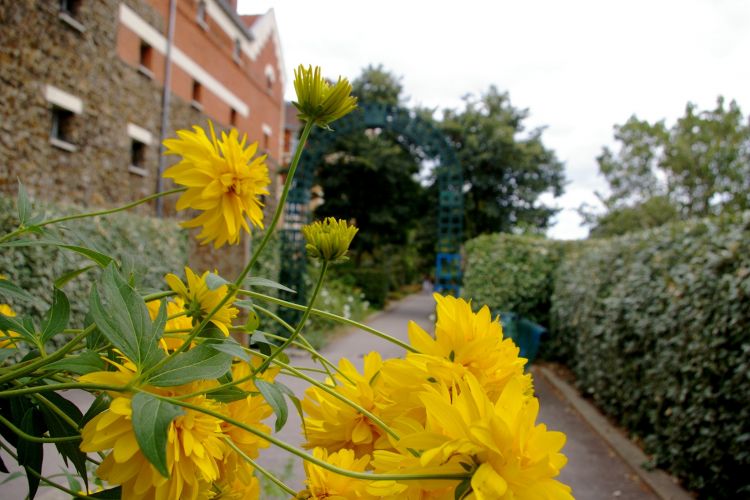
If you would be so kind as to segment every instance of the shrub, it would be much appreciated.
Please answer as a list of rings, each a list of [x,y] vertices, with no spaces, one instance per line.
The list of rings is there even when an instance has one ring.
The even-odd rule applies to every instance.
[[[482,235],[466,243],[466,268],[464,278],[463,296],[470,298],[477,304],[487,304],[493,312],[512,311],[548,327],[549,319],[550,299],[553,287],[553,277],[559,261],[567,244],[563,242],[534,237],[505,234]]]
[[[745,471],[750,470],[750,225],[750,213],[676,224],[613,239],[589,242],[566,256],[558,271],[552,301],[552,324],[558,339],[566,339],[558,354],[569,358],[582,390],[593,398],[600,407],[640,438],[656,463],[683,478],[688,487],[700,491],[706,498],[735,498],[750,495],[750,482]]]

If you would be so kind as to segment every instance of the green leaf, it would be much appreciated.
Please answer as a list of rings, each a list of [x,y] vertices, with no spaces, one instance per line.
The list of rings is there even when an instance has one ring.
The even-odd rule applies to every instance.
[[[17,207],[19,222],[20,220],[21,225],[25,225],[27,222],[31,214],[31,209],[32,209],[27,192],[20,180],[18,182]]]
[[[216,379],[223,375],[229,370],[232,360],[232,356],[218,350],[211,344],[202,344],[186,352],[173,357],[149,378],[149,383],[158,387],[166,387],[180,385],[199,379],[207,380]]]
[[[106,500],[120,500],[122,496],[122,487],[118,485],[117,487],[104,490],[88,495],[89,497]]]
[[[86,257],[94,262],[101,267],[105,268],[114,262],[114,259],[102,253],[81,246],[65,244],[54,243],[56,246],[70,250]]]
[[[105,364],[99,355],[91,351],[86,351],[81,354],[63,359],[52,363],[45,367],[49,370],[61,370],[70,372],[75,374],[82,375],[96,371],[101,371],[105,369]]]
[[[236,387],[228,387],[217,391],[211,392],[207,394],[209,398],[225,403],[228,403],[240,400],[246,398],[250,393],[242,390]]]
[[[270,383],[262,379],[255,379],[254,382],[256,387],[271,407],[276,415],[275,430],[277,432],[282,429],[287,420],[288,414],[288,408],[281,389],[274,383]]]
[[[108,409],[111,402],[110,396],[106,393],[102,391],[96,398],[93,402],[82,418],[80,425],[81,428],[86,425],[89,421],[102,412]]]
[[[284,384],[278,381],[275,381],[275,385],[285,394],[287,395],[295,407],[300,418],[303,424],[303,430],[307,439],[307,432],[303,411],[300,400],[294,392],[294,391]]]
[[[24,290],[7,280],[0,280],[0,295],[1,295],[7,298],[18,299],[26,301],[35,301],[36,299],[30,294]]]
[[[148,393],[140,392],[133,397],[131,404],[132,410],[132,422],[136,439],[142,453],[164,477],[169,478],[169,472],[167,468],[167,439],[168,429],[173,419],[185,412],[178,406],[160,400]]]
[[[76,277],[85,272],[97,266],[95,265],[89,265],[79,269],[73,270],[64,274],[54,281],[54,286],[57,288],[62,288],[66,284]]]
[[[464,480],[458,485],[457,484],[454,494],[454,500],[461,500],[466,497],[466,496],[471,490],[471,480],[472,479],[468,478]]]
[[[216,350],[230,355],[243,360],[249,362],[251,358],[246,350],[237,342],[230,338],[219,342],[213,342],[205,344]]]
[[[214,273],[209,273],[206,277],[206,282],[205,280],[207,286],[210,290],[214,290],[224,285],[232,284],[222,277]]]
[[[0,331],[13,331],[21,335],[26,340],[32,343],[36,343],[36,337],[33,331],[33,324],[32,329],[28,329],[25,322],[19,321],[13,318],[0,314]]]
[[[53,302],[51,307],[48,311],[42,324],[41,341],[45,342],[64,330],[68,324],[70,315],[70,305],[65,293],[55,287],[53,297]]]
[[[37,491],[40,479],[28,471],[31,470],[41,474],[42,469],[43,455],[43,443],[32,442],[19,438],[17,448],[18,463],[26,470],[26,474],[29,487],[29,498],[33,499]],[[46,430],[45,426],[37,409],[33,407],[27,409],[20,423],[20,429],[26,433],[40,438]]]
[[[266,278],[258,277],[248,277],[244,282],[244,286],[249,287],[261,287],[272,288],[282,290],[291,293],[296,293],[296,291],[281,284]]]
[[[55,443],[56,448],[62,456],[66,464],[68,459],[72,462],[74,467],[81,477],[87,480],[86,461],[86,454],[79,450],[80,440],[74,441],[70,441]],[[67,437],[80,435],[78,429],[72,427],[56,413],[51,410],[44,405],[40,405],[40,409],[48,429],[51,437]],[[81,422],[83,415],[76,405],[54,392],[45,393],[46,398],[75,422]]]
[[[164,354],[157,344],[161,337],[166,319],[166,304],[162,302],[156,319],[152,323],[146,306],[140,294],[121,277],[113,265],[109,265],[103,272],[99,286],[92,288],[90,300],[90,313],[98,328],[105,337],[141,370],[146,370],[163,358]]]

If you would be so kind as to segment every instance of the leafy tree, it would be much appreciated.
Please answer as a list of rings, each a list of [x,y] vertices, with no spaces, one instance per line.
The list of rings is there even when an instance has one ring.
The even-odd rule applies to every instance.
[[[661,224],[669,220],[716,214],[726,211],[744,210],[750,208],[750,126],[734,100],[726,108],[724,98],[719,97],[713,110],[699,111],[694,104],[688,103],[683,116],[669,129],[663,121],[650,123],[633,116],[623,125],[615,126],[615,137],[619,148],[615,151],[605,147],[597,160],[600,172],[608,182],[610,189],[608,196],[599,195],[607,212],[598,215],[583,207],[579,210],[593,230],[591,234],[610,235]]]
[[[550,190],[556,197],[562,194],[564,182],[563,164],[557,159],[553,151],[543,145],[541,128],[526,131],[523,122],[528,116],[528,110],[512,107],[508,93],[501,93],[493,86],[478,98],[470,95],[465,98],[465,107],[464,111],[446,110],[441,126],[455,147],[462,166],[465,186],[466,237],[470,238],[485,233],[521,231],[526,232],[540,231],[548,227],[551,218],[557,211],[540,203],[539,195]]]

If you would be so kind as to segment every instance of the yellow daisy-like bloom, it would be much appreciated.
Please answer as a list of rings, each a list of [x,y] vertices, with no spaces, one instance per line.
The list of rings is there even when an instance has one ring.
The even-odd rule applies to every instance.
[[[232,129],[228,135],[222,132],[218,141],[210,122],[211,139],[200,126],[193,126],[194,131],[182,130],[177,132],[179,139],[165,139],[166,154],[182,155],[182,161],[164,171],[163,177],[172,179],[178,184],[189,188],[181,196],[176,205],[177,211],[191,208],[204,212],[191,220],[181,224],[185,227],[203,227],[198,237],[204,244],[212,241],[217,249],[226,243],[235,244],[239,242],[242,229],[250,234],[246,216],[254,226],[263,228],[262,203],[258,197],[269,194],[267,187],[270,183],[268,168],[265,162],[266,155],[255,157],[258,147],[257,141],[246,147],[247,136],[240,141],[237,130]]]
[[[167,433],[167,462],[168,478],[161,475],[140,450],[132,424],[132,394],[112,392],[113,399],[108,409],[99,414],[86,424],[81,432],[82,440],[80,449],[85,452],[111,451],[104,459],[97,470],[97,475],[112,485],[122,485],[122,498],[189,499],[208,498],[213,482],[219,479],[220,465],[226,451],[226,444],[222,441],[221,420],[197,411],[187,409],[170,423]],[[85,382],[120,385],[129,382],[135,375],[134,365],[126,362],[121,365],[113,363],[117,368],[117,372],[94,372],[83,376],[79,379]],[[211,387],[213,383],[198,382],[167,389],[144,387],[140,389],[171,396],[191,393]],[[201,396],[187,398],[187,402],[216,411],[221,410],[221,404]]]
[[[413,364],[420,365],[433,377],[449,385],[469,373],[476,377],[491,399],[496,398],[511,379],[520,378],[526,394],[531,395],[533,391],[530,375],[524,373],[526,359],[518,357],[519,349],[510,338],[504,339],[500,322],[497,318],[493,320],[487,306],[482,307],[478,313],[472,313],[471,304],[459,298],[434,294],[437,305],[437,319],[434,339],[414,322],[409,323],[409,341],[422,355],[410,353],[407,357]]]
[[[230,449],[222,468],[222,474],[220,479],[214,485],[218,492],[216,496],[210,497],[214,500],[252,500],[259,499],[261,490],[260,483],[254,473],[254,468],[241,457]]]
[[[180,278],[173,274],[166,275],[165,279],[170,288],[184,301],[184,306],[188,316],[194,321],[200,322],[204,316],[211,312],[228,293],[228,285],[222,285],[212,290],[208,286],[206,282],[208,271],[204,272],[199,278],[189,267],[185,267],[187,284],[183,283]],[[231,307],[232,299],[219,309],[212,317],[210,321],[222,331],[225,335],[229,336],[229,329],[232,325],[232,321],[238,314],[238,309]]]
[[[313,223],[302,227],[302,232],[307,242],[306,247],[308,253],[311,257],[330,262],[342,262],[347,259],[346,254],[349,248],[350,244],[359,229],[349,225],[345,221],[336,219],[332,217],[328,217],[323,221],[317,221]]]
[[[322,500],[335,500],[368,499],[375,500],[377,497],[367,492],[368,481],[355,479],[334,473],[306,461],[304,465],[307,477],[305,481],[307,488],[297,495],[297,499]],[[313,456],[328,463],[353,472],[364,472],[370,460],[368,455],[356,459],[354,450],[344,449],[330,455],[324,448],[314,448]]]
[[[4,331],[0,330],[0,348],[4,348],[15,347],[15,343],[14,339],[22,336],[16,332],[12,331]],[[0,314],[9,317],[13,317],[17,315],[8,304],[0,304]]]
[[[480,500],[545,498],[549,499],[572,500],[570,488],[554,479],[567,461],[560,451],[566,441],[564,433],[547,431],[545,424],[535,425],[539,407],[537,399],[526,397],[522,384],[516,379],[510,380],[495,403],[491,401],[475,377],[469,374],[454,387],[429,388],[420,394],[427,413],[427,421],[424,430],[401,437],[400,447],[420,451],[419,466],[411,471],[416,472],[423,468],[430,471],[437,467],[454,467],[459,464],[472,471],[471,485],[472,493],[465,498]]]
[[[380,428],[354,408],[315,386],[312,386],[305,391],[305,397],[302,401],[302,407],[305,413],[305,425],[307,441],[303,446],[307,448],[321,447],[332,453],[344,448],[353,450],[357,457],[369,454],[377,447],[389,447],[387,439]],[[325,382],[341,395],[374,413],[376,409],[375,402],[376,395],[377,375],[382,365],[382,361],[379,353],[373,352],[364,357],[364,373],[360,374],[351,362],[346,359],[339,360],[339,368],[347,377],[336,374],[336,385],[329,379]]]
[[[167,320],[165,327],[165,336],[160,340],[160,344],[165,351],[170,351],[178,348],[184,343],[187,332],[170,333],[170,331],[181,330],[190,330],[193,326],[191,318],[185,313],[186,309],[184,300],[180,297],[177,297],[172,300],[167,301],[166,312],[169,317],[176,316]],[[156,318],[161,304],[161,300],[154,300],[146,303],[152,322]]]
[[[298,117],[303,121],[310,122],[321,127],[328,128],[328,124],[346,115],[356,108],[357,99],[351,95],[352,87],[348,80],[340,77],[335,85],[331,85],[322,77],[320,67],[308,66],[307,70],[301,64],[294,72],[295,77],[294,83],[297,99],[293,104],[299,111]]]

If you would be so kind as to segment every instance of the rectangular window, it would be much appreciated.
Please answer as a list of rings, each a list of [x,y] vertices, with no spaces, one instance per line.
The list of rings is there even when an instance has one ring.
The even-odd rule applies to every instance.
[[[139,72],[150,78],[154,78],[153,71],[153,49],[148,43],[141,41],[139,52]]]
[[[146,163],[146,144],[135,139],[132,139],[131,144],[131,157],[129,169],[129,172],[144,176],[147,176]]]
[[[234,43],[233,52],[233,59],[236,63],[240,64],[242,61],[241,57],[242,51],[241,39],[237,38]]]
[[[62,107],[52,106],[52,117],[50,137],[50,141],[52,145],[59,148],[73,153],[77,148],[73,143],[72,132],[74,113]]]
[[[236,127],[237,125],[237,112],[234,108],[230,108],[230,116],[229,120],[232,127]]]
[[[85,28],[77,18],[79,14],[81,4],[81,0],[59,0],[59,19],[63,22],[81,33],[85,31]]]
[[[208,30],[208,26],[206,18],[206,1],[201,0],[198,5],[197,9],[196,20],[197,24],[201,26],[204,30]]]
[[[192,100],[191,104],[195,109],[199,110],[199,111],[203,109],[202,104],[202,98],[203,90],[202,86],[198,81],[194,80],[192,86]]]

